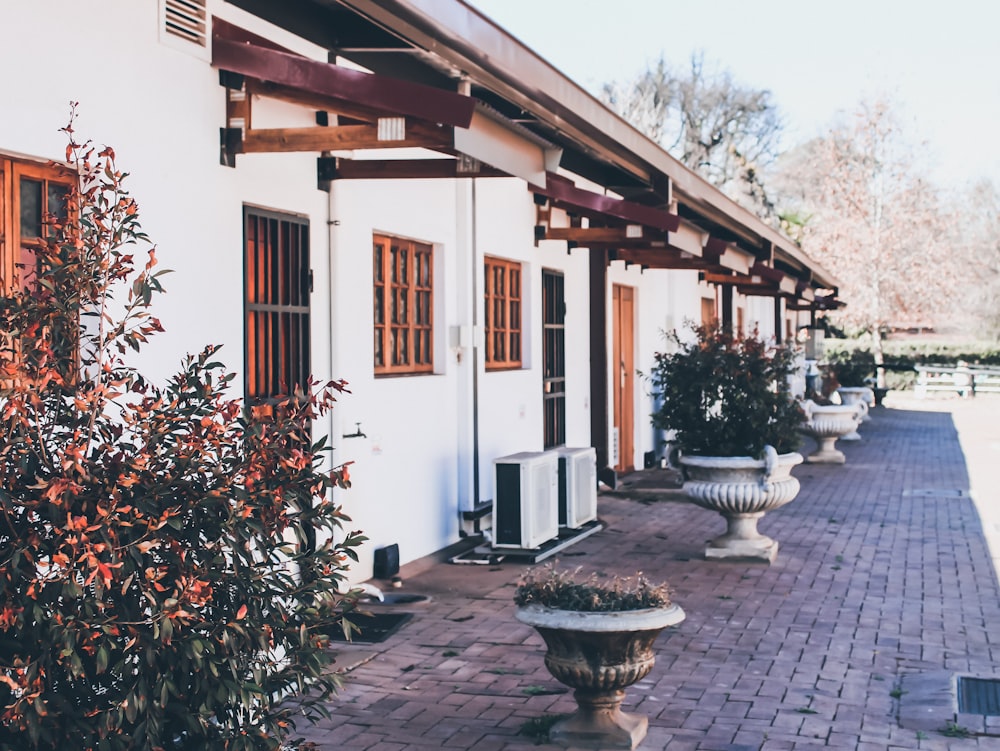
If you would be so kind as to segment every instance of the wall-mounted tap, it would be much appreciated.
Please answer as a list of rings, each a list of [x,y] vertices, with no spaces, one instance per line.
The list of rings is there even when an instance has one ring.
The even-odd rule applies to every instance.
[[[356,432],[348,434],[343,434],[342,438],[365,438],[367,437],[365,433],[361,431],[360,422],[356,422]]]

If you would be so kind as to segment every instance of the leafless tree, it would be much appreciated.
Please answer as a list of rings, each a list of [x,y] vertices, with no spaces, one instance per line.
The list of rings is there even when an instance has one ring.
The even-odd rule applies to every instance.
[[[601,94],[604,101],[638,129],[665,148],[687,166],[698,172],[732,198],[764,218],[774,218],[773,207],[762,180],[762,171],[777,155],[782,126],[780,116],[769,91],[752,89],[738,84],[728,71],[719,72],[706,69],[703,53],[694,53],[686,70],[674,69],[662,58],[632,81],[606,83]]]
[[[783,160],[782,180],[776,182],[784,191],[782,216],[798,229],[804,249],[838,276],[846,308],[837,314],[838,321],[871,334],[880,384],[884,386],[882,335],[887,328],[900,323],[930,325],[954,308],[959,266],[949,232],[955,219],[936,188],[920,174],[915,166],[915,151],[909,144],[888,100],[864,101],[850,119],[834,125],[826,136],[807,143]]]
[[[968,283],[961,285],[965,293],[961,297],[966,304],[967,319],[975,329],[995,339],[1000,339],[1000,191],[995,183],[984,179],[973,184],[958,195],[956,213],[958,220],[953,224],[951,245],[955,249],[957,260],[964,265],[963,274]]]

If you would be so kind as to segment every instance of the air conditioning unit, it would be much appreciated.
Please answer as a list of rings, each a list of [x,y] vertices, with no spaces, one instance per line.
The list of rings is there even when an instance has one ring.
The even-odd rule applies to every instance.
[[[573,529],[578,528],[597,517],[597,495],[596,452],[593,447],[577,448],[564,447],[556,450],[559,464],[559,526]]]
[[[558,537],[558,456],[553,452],[521,452],[494,460],[493,547],[536,549],[546,542]]]

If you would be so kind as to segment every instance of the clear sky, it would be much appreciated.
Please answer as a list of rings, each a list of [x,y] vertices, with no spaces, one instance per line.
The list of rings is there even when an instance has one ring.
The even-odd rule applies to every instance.
[[[560,70],[593,93],[606,81],[631,78],[661,56],[674,65],[685,65],[694,51],[704,51],[707,66],[731,72],[736,83],[770,91],[785,120],[787,146],[822,132],[839,112],[852,111],[862,98],[888,94],[897,104],[911,143],[920,145],[932,175],[945,184],[959,184],[986,176],[1000,184],[1000,0],[839,0],[835,3],[810,0],[466,0]]]

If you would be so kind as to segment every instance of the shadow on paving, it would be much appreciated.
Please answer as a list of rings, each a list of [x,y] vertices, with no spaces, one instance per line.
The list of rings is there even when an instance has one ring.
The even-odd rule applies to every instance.
[[[688,618],[659,637],[657,664],[647,678],[629,689],[624,708],[650,717],[649,733],[639,748],[702,751],[765,749],[951,749],[1000,748],[998,718],[955,714],[948,682],[957,675],[1000,676],[1000,592],[976,508],[969,494],[969,475],[948,405],[920,405],[920,409],[879,408],[861,429],[863,441],[837,444],[847,454],[847,466],[802,465],[794,471],[803,486],[797,499],[763,518],[759,528],[782,546],[774,564],[703,560],[704,543],[726,528],[721,516],[677,500],[677,487],[649,487],[670,477],[641,474],[599,498],[599,515],[607,527],[557,556],[557,566],[668,580]],[[486,566],[440,564],[404,567],[405,590],[431,595],[429,603],[407,608],[415,617],[383,644],[335,646],[340,664],[351,666],[353,649],[365,654],[345,675],[344,690],[331,706],[332,718],[300,731],[317,749],[471,749],[493,751],[537,748],[534,739],[518,734],[525,722],[576,708],[571,696],[544,670],[541,638],[513,618],[512,592],[526,566],[506,561]]]

